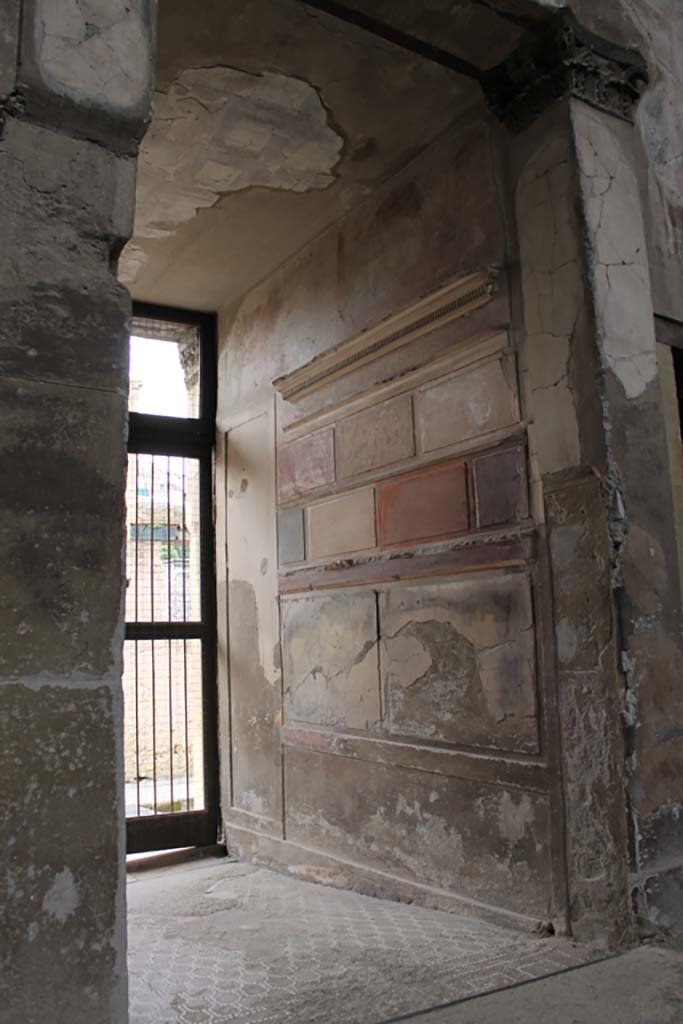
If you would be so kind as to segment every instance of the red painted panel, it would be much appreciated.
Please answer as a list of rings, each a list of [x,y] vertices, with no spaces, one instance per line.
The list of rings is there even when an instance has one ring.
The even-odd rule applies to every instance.
[[[380,545],[387,546],[444,538],[466,531],[469,526],[469,517],[466,467],[464,463],[450,463],[422,471],[416,472],[387,481],[378,487],[378,506]]]
[[[331,427],[282,446],[278,451],[277,459],[278,467],[278,498],[280,502],[286,502],[335,481],[334,453],[334,433]]]

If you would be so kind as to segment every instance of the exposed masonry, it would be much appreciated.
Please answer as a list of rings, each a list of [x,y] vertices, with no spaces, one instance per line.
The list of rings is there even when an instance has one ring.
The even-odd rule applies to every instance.
[[[343,147],[343,140],[330,125],[328,114],[316,89],[306,81],[277,72],[250,73],[231,66],[184,69],[166,93],[157,94],[155,119],[141,148],[136,228],[137,237],[158,238],[171,234],[178,225],[192,218],[199,209],[212,206],[224,194],[256,187],[301,192],[329,187],[335,180],[335,168]]]

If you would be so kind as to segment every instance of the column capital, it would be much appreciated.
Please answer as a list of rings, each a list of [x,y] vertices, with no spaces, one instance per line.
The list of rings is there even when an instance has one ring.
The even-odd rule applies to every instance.
[[[585,29],[570,11],[562,11],[541,31],[530,36],[502,63],[487,73],[482,83],[486,97],[494,113],[514,131],[520,131],[531,125],[542,112],[554,102],[567,97],[574,97],[626,121],[632,121],[635,106],[648,80],[647,64],[637,52],[617,46]]]

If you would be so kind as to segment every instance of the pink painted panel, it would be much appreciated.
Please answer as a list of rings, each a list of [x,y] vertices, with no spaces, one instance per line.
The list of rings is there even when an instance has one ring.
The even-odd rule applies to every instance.
[[[330,427],[287,444],[280,447],[277,457],[278,473],[278,501],[285,502],[334,482],[335,478],[334,453],[334,430]]]

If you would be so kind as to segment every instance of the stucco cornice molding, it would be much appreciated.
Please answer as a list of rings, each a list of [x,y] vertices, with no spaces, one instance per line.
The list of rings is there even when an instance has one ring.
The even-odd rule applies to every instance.
[[[490,301],[496,290],[496,273],[482,270],[449,284],[376,325],[345,340],[286,375],[277,378],[272,384],[286,401],[295,401],[336,379],[409,343],[419,336],[444,325],[471,312]]]
[[[648,80],[647,65],[637,52],[625,49],[595,35],[583,27],[569,11],[562,11],[550,26],[528,38],[501,64],[486,74],[482,84],[489,103],[496,115],[514,131],[520,131],[532,124],[545,109],[562,98],[573,97],[626,121],[632,121],[635,107]]]

